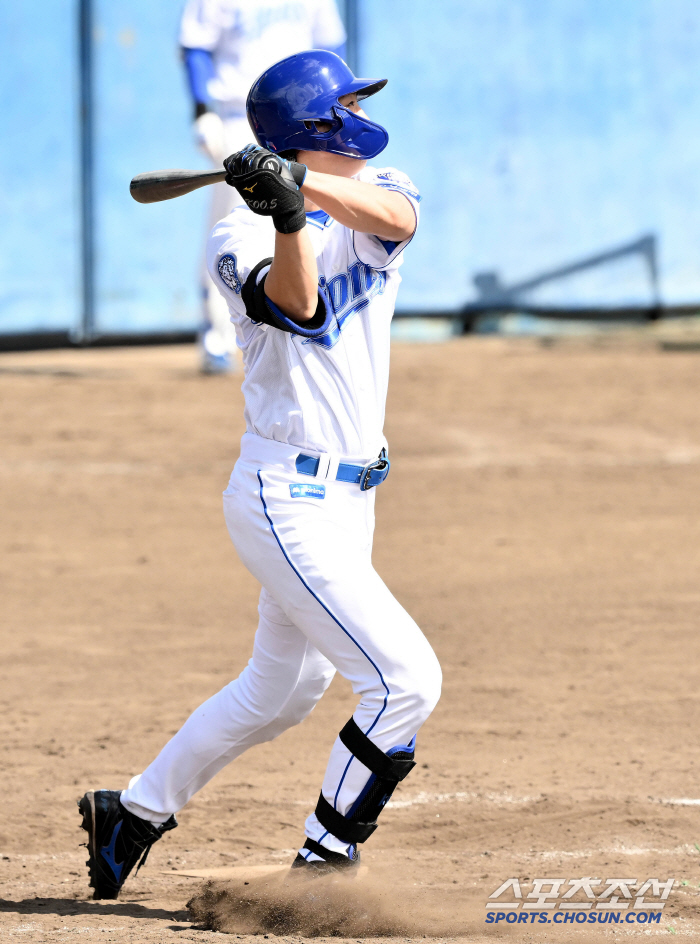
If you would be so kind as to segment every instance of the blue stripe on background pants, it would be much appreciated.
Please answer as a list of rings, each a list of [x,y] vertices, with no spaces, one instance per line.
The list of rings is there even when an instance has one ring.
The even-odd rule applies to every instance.
[[[262,585],[253,655],[241,675],[197,709],[142,775],[121,796],[126,808],[154,822],[161,822],[183,807],[217,772],[251,746],[272,739],[308,716],[338,670],[349,681],[360,700],[353,716],[358,726],[384,752],[408,744],[428,717],[440,696],[441,673],[435,654],[417,625],[392,595],[371,565],[371,552],[374,523],[374,490],[362,492],[357,485],[333,480],[338,457],[322,458],[321,467],[330,468],[328,479],[312,479],[296,472],[294,461],[300,449],[247,434],[223,501],[227,526],[242,562]],[[322,786],[323,796],[344,815],[366,785],[370,773],[336,737]],[[334,851],[347,852],[348,846],[326,832],[312,813],[306,821],[306,835]],[[290,484],[323,485],[326,497],[291,497]]]

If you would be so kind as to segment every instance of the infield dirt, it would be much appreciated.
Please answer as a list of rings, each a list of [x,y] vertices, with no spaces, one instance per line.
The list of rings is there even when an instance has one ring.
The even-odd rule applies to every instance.
[[[700,942],[700,634],[700,375],[698,353],[662,350],[649,341],[569,342],[546,348],[533,341],[467,338],[436,346],[395,345],[386,429],[391,448],[392,474],[379,491],[375,567],[432,640],[445,672],[443,699],[418,738],[418,769],[403,783],[363,853],[369,876],[351,888],[318,886],[318,909],[264,878],[233,882],[222,898],[212,886],[193,923],[184,906],[203,884],[185,871],[288,863],[300,841],[304,819],[315,801],[331,742],[354,708],[353,694],[339,677],[306,723],[235,761],[192,801],[117,902],[90,902],[76,799],[88,788],[121,788],[142,769],[197,705],[238,674],[249,658],[259,589],[238,560],[224,526],[220,500],[243,432],[240,378],[200,377],[193,347],[0,354],[2,609],[1,701],[0,936],[6,941],[158,942],[227,940],[201,921],[246,938],[255,931],[295,942],[309,935],[444,940],[587,941],[675,933]],[[535,878],[583,878],[677,879],[658,925],[486,925],[486,900],[506,879],[518,877],[527,895]]]

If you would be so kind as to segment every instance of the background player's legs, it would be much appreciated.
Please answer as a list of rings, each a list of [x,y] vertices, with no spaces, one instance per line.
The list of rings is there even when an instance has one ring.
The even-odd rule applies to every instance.
[[[273,739],[308,715],[329,685],[335,670],[288,618],[268,593],[262,589],[259,606],[260,623],[255,638],[253,655],[241,675],[198,708],[139,778],[122,795],[122,803],[131,812],[154,823],[161,823],[178,810],[221,769],[251,746]]]
[[[201,362],[203,371],[208,373],[229,372],[237,369],[239,356],[236,341],[235,330],[231,322],[227,303],[210,278],[204,260],[202,269],[203,325],[200,335]],[[221,152],[211,156],[215,166],[221,166],[225,157],[239,150],[252,140],[252,133],[245,115],[223,119]],[[227,216],[236,205],[242,201],[236,189],[220,182],[209,188],[212,192],[208,219],[207,234],[213,229],[217,222]]]
[[[203,304],[202,323],[199,339],[202,372],[209,374],[236,372],[239,368],[240,355],[236,343],[235,329],[230,320],[230,313],[225,299],[219,292],[207,272],[202,275]]]
[[[239,462],[225,498],[226,519],[232,539],[244,563],[267,588],[290,619],[353,686],[360,699],[353,720],[383,753],[409,743],[431,712],[439,697],[441,674],[437,659],[420,629],[387,588],[370,563],[373,496],[350,485],[326,481],[324,502],[290,499],[289,478],[276,472],[257,472]],[[357,760],[339,740],[335,740],[323,785],[323,796],[340,814],[346,814],[371,777],[371,771]],[[332,839],[312,815],[307,822],[307,835],[337,851],[346,851],[348,845]]]

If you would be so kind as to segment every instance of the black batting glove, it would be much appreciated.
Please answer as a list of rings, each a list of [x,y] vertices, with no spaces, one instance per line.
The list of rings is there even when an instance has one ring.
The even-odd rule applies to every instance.
[[[223,164],[227,172],[226,183],[235,188],[252,211],[259,215],[272,217],[275,228],[280,232],[287,234],[299,231],[306,225],[304,198],[300,189],[306,175],[306,166],[296,162],[284,160],[270,151],[252,144],[224,160]]]

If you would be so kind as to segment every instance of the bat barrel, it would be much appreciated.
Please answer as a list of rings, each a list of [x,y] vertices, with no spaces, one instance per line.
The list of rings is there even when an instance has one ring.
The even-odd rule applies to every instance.
[[[186,194],[203,186],[223,181],[226,176],[226,170],[195,171],[191,170],[169,169],[139,174],[130,181],[130,192],[133,199],[140,203],[147,204],[172,199]]]

